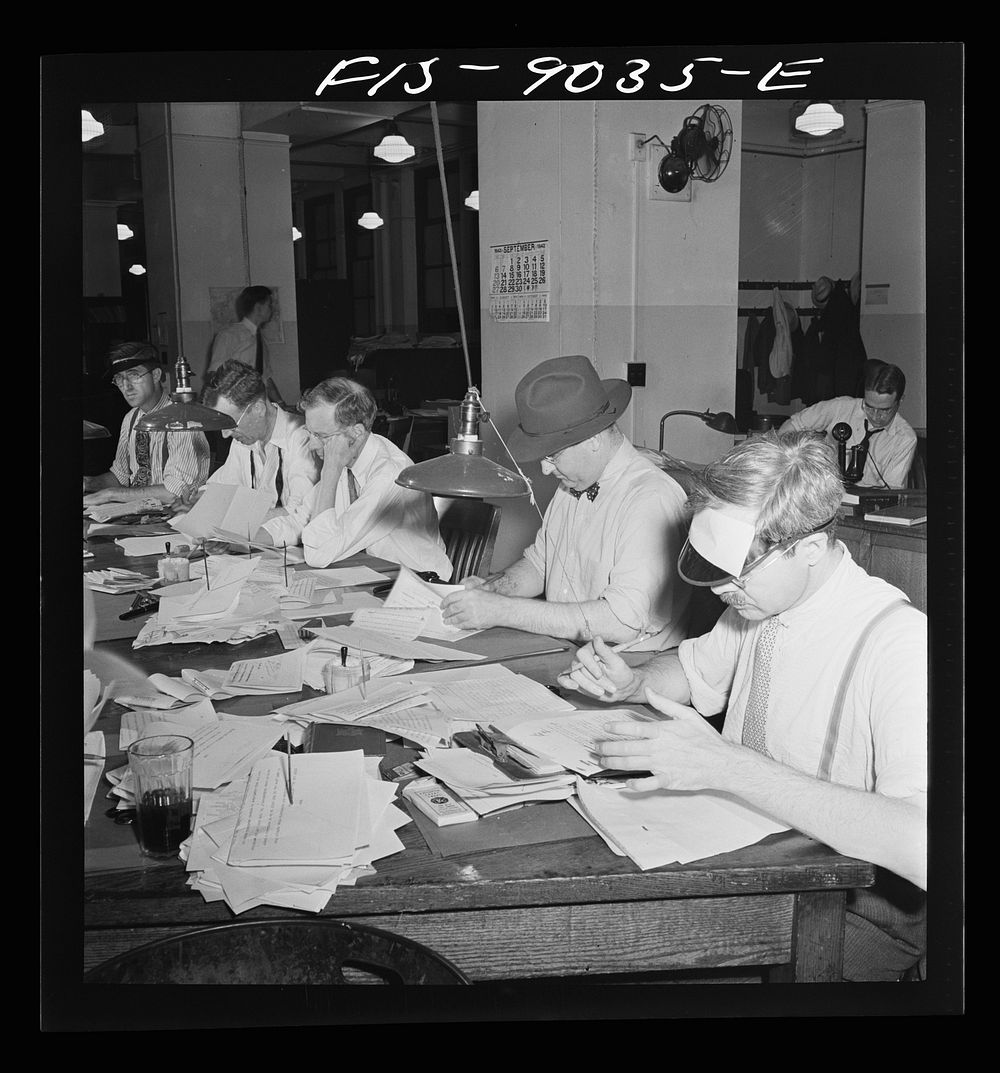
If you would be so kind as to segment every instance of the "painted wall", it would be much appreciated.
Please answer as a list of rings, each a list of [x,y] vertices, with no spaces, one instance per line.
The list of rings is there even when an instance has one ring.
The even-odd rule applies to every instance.
[[[268,333],[275,380],[284,397],[296,399],[299,392],[293,248],[291,234],[291,203],[287,137],[268,134],[240,134],[240,105],[233,103],[138,105],[151,317],[158,343],[166,348],[170,361],[183,352],[195,374],[194,387],[199,388],[213,336],[209,288],[260,284],[278,288],[282,322]]]
[[[907,376],[907,390],[899,412],[916,428],[926,427],[926,289],[925,122],[923,101],[878,101],[867,106],[869,135],[866,164],[861,331],[869,355],[898,365]]]
[[[625,378],[627,361],[646,362],[647,387],[634,389],[632,405],[619,426],[635,443],[657,447],[660,417],[670,409],[733,410],[740,201],[740,153],[734,151],[725,175],[716,183],[693,182],[690,201],[651,200],[649,164],[630,160],[631,132],[670,141],[700,101],[568,102],[481,102],[478,107],[483,398],[502,434],[515,425],[514,390],[517,381],[540,360],[566,354],[585,353],[604,378]],[[550,321],[546,323],[497,323],[489,316],[490,246],[542,238],[551,241],[552,280]],[[667,422],[665,449],[688,460],[706,461],[721,454],[731,442],[692,418],[678,417]],[[514,561],[537,528],[538,519],[527,501],[506,501],[494,562],[497,569]],[[736,147],[740,140],[741,101],[722,101],[733,121]],[[536,488],[541,509],[552,495],[552,483],[538,478]],[[491,433],[485,436],[490,456],[509,465]],[[536,463],[525,471],[537,479]]]

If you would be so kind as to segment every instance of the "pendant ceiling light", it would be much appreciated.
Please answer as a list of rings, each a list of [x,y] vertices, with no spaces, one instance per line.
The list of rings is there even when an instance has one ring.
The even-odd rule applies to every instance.
[[[119,241],[124,241],[134,237],[134,233],[127,224],[118,223],[117,226],[117,237]]]
[[[478,189],[472,191],[465,200],[464,203],[467,207],[476,211],[479,211],[479,193]]]
[[[389,163],[396,164],[401,163],[414,156],[416,151],[399,132],[395,122],[390,122],[385,136],[373,150],[375,156]]]
[[[146,269],[142,265],[138,264],[132,264],[128,270],[130,274],[138,276],[146,273]]]
[[[91,112],[82,109],[82,141],[86,142],[103,135],[105,130],[104,125],[94,118]]]
[[[383,226],[384,221],[375,211],[367,211],[357,221],[358,225],[366,229],[373,230]]]
[[[436,102],[430,104],[445,221],[461,338],[469,387],[460,409],[458,434],[450,440],[450,453],[404,468],[395,481],[401,486],[441,496],[480,498],[513,498],[530,494],[530,486],[525,478],[484,457],[484,444],[479,434],[481,420],[489,420],[489,414],[483,410],[478,389],[472,386],[472,377],[448,195]]]
[[[136,428],[146,431],[187,432],[218,431],[235,428],[237,424],[229,415],[195,402],[195,392],[190,385],[191,372],[185,357],[179,356],[175,364],[176,390],[170,394],[171,403],[159,410],[144,414],[136,421]]]
[[[811,101],[801,114],[796,117],[794,123],[795,129],[802,133],[817,137],[822,137],[842,128],[844,124],[844,116],[838,112],[829,101]]]

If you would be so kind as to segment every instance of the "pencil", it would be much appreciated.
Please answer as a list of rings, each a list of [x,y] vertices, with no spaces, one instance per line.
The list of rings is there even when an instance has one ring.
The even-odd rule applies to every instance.
[[[287,569],[287,542],[283,542],[283,564],[284,586],[288,588]]]
[[[289,804],[294,804],[293,798],[292,779],[292,755],[289,736],[289,733],[286,729],[284,737],[286,748],[287,763],[286,776],[286,788],[288,796]]]

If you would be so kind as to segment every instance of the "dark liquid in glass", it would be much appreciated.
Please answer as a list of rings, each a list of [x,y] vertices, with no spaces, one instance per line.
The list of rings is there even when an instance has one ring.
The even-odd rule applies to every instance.
[[[178,852],[180,845],[191,833],[192,802],[190,796],[183,796],[174,790],[153,790],[145,792],[137,807],[136,821],[141,845],[146,853],[153,855],[174,855]]]

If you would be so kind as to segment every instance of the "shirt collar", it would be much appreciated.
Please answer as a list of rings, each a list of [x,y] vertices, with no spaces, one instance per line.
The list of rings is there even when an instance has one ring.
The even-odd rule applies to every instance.
[[[604,469],[598,479],[598,483],[612,480],[621,474],[631,461],[631,455],[635,454],[634,446],[626,439],[625,438],[612,457],[608,461]]]
[[[834,546],[841,551],[841,558],[832,573],[820,587],[802,603],[795,607],[780,613],[777,617],[784,626],[792,625],[800,615],[813,616],[817,611],[821,612],[825,606],[842,607],[840,591],[852,567],[853,559],[848,548],[842,541],[836,540]]]
[[[366,442],[359,456],[350,469],[356,476],[365,473],[370,466],[375,462],[378,453],[375,434],[369,432]]]
[[[160,397],[155,405],[144,411],[139,407],[133,408],[141,413],[153,413],[165,407],[170,401],[170,394],[165,385],[161,384],[161,390]]]
[[[252,334],[256,335],[258,331],[258,326],[252,321],[245,317],[239,322],[248,329]]]
[[[290,414],[279,406],[269,402],[268,405],[275,406],[276,414],[275,422],[270,437],[267,442],[283,449],[287,448],[290,434],[304,423],[301,419],[296,423],[295,415]]]

